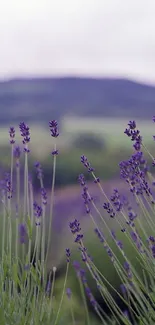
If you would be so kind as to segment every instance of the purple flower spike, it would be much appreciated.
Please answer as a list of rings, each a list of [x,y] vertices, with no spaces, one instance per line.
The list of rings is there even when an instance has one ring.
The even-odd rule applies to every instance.
[[[121,284],[120,287],[122,293],[124,296],[127,292],[127,289],[125,284]]]
[[[104,237],[102,233],[100,232],[98,228],[95,228],[94,230],[98,237],[101,243],[104,243]]]
[[[42,167],[40,163],[41,162],[36,162],[34,166],[35,166],[37,174],[37,177],[39,180],[43,178],[43,172]]]
[[[93,172],[94,171],[94,167],[93,169],[88,161],[87,157],[83,155],[81,157],[81,162],[84,166],[85,167],[87,168],[88,172]]]
[[[41,222],[40,224],[40,218],[42,215],[42,208],[43,207],[39,206],[35,201],[33,205],[34,209],[34,213],[37,219],[36,224],[36,226],[40,226]]]
[[[71,262],[70,261],[70,254],[71,256],[70,249],[68,248],[66,248],[66,251],[67,263]]]
[[[59,154],[58,150],[57,149],[52,151],[52,155],[55,156]]]
[[[56,120],[51,120],[49,123],[49,127],[51,132],[51,136],[55,138],[59,136],[58,128],[58,124]]]
[[[74,234],[80,232],[81,230],[79,221],[76,219],[72,222],[70,222],[69,227],[70,225],[71,232]]]
[[[155,122],[155,116],[152,117],[153,122]]]
[[[15,128],[14,127],[10,127],[9,131],[10,137],[10,144],[14,144],[15,142],[14,137],[15,139]]]
[[[19,146],[17,146],[14,148],[14,152],[13,152],[15,160],[16,158],[18,161],[21,155],[21,150]]]
[[[103,208],[106,210],[109,215],[110,213],[110,217],[113,218],[115,217],[115,213],[113,209],[112,207],[111,209],[109,202],[108,203],[104,203]]]
[[[19,224],[18,229],[20,242],[21,244],[25,244],[26,243],[27,233],[26,225],[24,223],[20,223],[22,224]]]
[[[131,270],[130,265],[126,260],[124,263],[124,268],[126,272],[129,279],[133,278],[132,277],[132,273]]]
[[[127,127],[124,132],[127,136],[131,138],[131,141],[135,141],[135,142],[133,146],[134,147],[136,151],[140,151],[142,142],[142,137],[140,135],[140,131],[138,130],[136,130],[136,125],[135,121],[129,121],[128,125],[128,129]]]
[[[113,194],[111,197],[111,203],[112,201],[116,209],[116,211],[119,211],[117,212],[121,211],[122,207],[122,203],[121,202],[119,193],[117,189],[114,189]]]
[[[5,183],[5,191],[6,189],[8,199],[11,199],[12,197],[13,190],[12,187],[10,175],[9,173],[6,173],[5,178],[4,185]]]
[[[47,205],[47,194],[45,188],[41,188],[41,192],[42,202],[44,205]]]
[[[153,244],[151,248],[152,252],[152,255],[154,259],[155,257],[155,245]]]
[[[30,141],[30,134],[29,127],[23,122],[22,121],[19,125],[19,130],[20,128],[21,135],[23,138],[23,144],[28,144]]]

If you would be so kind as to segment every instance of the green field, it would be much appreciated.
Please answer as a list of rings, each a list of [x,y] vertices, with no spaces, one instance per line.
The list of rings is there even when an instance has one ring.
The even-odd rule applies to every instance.
[[[131,142],[124,133],[124,131],[127,125],[128,121],[127,119],[123,119],[117,118],[113,119],[109,118],[100,119],[94,118],[75,118],[67,117],[62,120],[60,127],[60,136],[57,140],[57,144],[59,148],[62,152],[66,147],[71,147],[73,141],[78,135],[86,133],[92,133],[104,140],[107,143],[109,150],[116,149],[131,148]],[[38,158],[42,158],[51,152],[54,143],[49,131],[48,126],[48,120],[47,122],[47,127],[40,125],[30,125],[31,135],[31,146],[33,154]],[[153,144],[152,135],[155,134],[155,126],[151,120],[137,120],[137,127],[139,128],[144,139],[145,144],[149,145]],[[7,131],[10,126],[4,126],[0,128],[0,146],[6,146],[9,142],[9,136]],[[16,138],[18,143],[20,143],[21,139],[17,124],[16,128],[17,132]]]
[[[125,118],[119,119],[121,118],[113,118],[115,119],[109,118],[102,118],[104,119],[96,118],[69,118],[67,117],[63,119],[63,128],[64,134],[71,135],[86,132],[90,132],[94,133],[99,136],[104,137],[108,143],[109,144],[115,146],[125,146],[129,144],[130,144],[130,142],[124,134],[124,131],[127,126],[128,120]],[[149,144],[152,140],[152,136],[155,132],[155,126],[151,120],[152,119],[148,120],[136,120],[138,129],[140,129],[142,135],[145,139],[145,143]]]

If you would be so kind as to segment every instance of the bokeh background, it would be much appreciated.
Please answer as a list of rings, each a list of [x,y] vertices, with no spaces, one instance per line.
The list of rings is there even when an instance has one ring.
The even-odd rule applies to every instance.
[[[155,24],[154,20],[155,6],[154,0],[123,1],[119,0],[33,0],[29,1],[7,0],[1,2],[0,7],[1,18],[0,25],[0,42],[1,46],[0,61],[0,132],[1,168],[9,164],[7,128],[11,125],[18,126],[19,121],[24,121],[30,125],[32,137],[31,146],[31,168],[34,160],[40,160],[44,167],[46,185],[50,186],[49,175],[51,171],[51,159],[50,155],[53,145],[48,128],[48,120],[57,119],[59,123],[60,133],[58,144],[60,154],[57,165],[57,186],[64,186],[77,183],[77,176],[82,170],[79,157],[84,153],[91,161],[100,177],[107,180],[119,175],[118,162],[130,154],[131,143],[123,133],[129,119],[136,119],[144,137],[146,144],[153,147],[152,135],[154,134],[154,126],[150,120],[155,111],[155,40],[154,36]]]
[[[34,167],[34,163],[39,160],[43,167],[44,173],[44,183],[47,189],[51,187],[52,177],[52,158],[51,153],[54,143],[48,127],[49,120],[58,119],[60,134],[57,143],[59,154],[57,161],[56,182],[57,200],[64,203],[65,218],[71,214],[75,214],[75,206],[79,207],[79,202],[83,205],[77,180],[79,173],[85,172],[80,160],[80,156],[85,154],[95,169],[96,173],[106,185],[111,187],[119,184],[119,161],[127,159],[132,152],[132,144],[124,133],[126,127],[129,120],[135,119],[147,146],[154,152],[154,144],[152,136],[155,132],[152,117],[155,113],[155,23],[154,19],[155,7],[155,0],[125,0],[21,0],[5,0],[0,3],[0,42],[1,46],[0,57],[0,176],[5,171],[9,170],[10,160],[10,148],[8,130],[10,125],[15,126],[17,131],[17,143],[21,144],[21,139],[18,129],[19,122],[23,121],[31,127],[31,153],[29,157],[29,168],[34,184],[36,193],[39,185]],[[73,205],[74,197],[78,203]],[[91,182],[91,176],[85,175]]]

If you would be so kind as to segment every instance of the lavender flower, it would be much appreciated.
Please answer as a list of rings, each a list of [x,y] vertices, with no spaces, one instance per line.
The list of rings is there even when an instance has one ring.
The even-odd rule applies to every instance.
[[[84,286],[85,290],[85,291],[90,302],[95,309],[97,307],[97,303],[87,283],[86,274],[85,270],[81,268],[79,262],[75,261],[74,260],[73,265],[76,271],[77,275],[81,280]]]
[[[82,188],[83,188],[82,197],[83,198],[86,209],[86,213],[89,213],[90,212],[90,208],[89,204],[93,199],[88,193],[88,189],[86,185],[85,178],[83,174],[80,174],[78,178],[79,181]]]
[[[152,243],[155,243],[155,237],[154,236],[150,236],[149,239]]]
[[[41,193],[42,201],[43,205],[47,205],[47,194],[45,188],[41,188]]]
[[[27,229],[25,224],[24,223],[20,223],[18,227],[19,236],[20,242],[21,244],[25,244],[26,243],[27,235]]]
[[[140,135],[140,131],[138,130],[136,130],[136,122],[134,121],[129,121],[128,126],[129,127],[125,129],[124,133],[129,137],[131,137],[131,141],[135,141],[135,142],[133,146],[134,147],[136,151],[140,151],[142,142],[142,137]]]
[[[100,183],[100,178],[98,177],[96,177],[94,181],[95,184]]]
[[[112,207],[110,207],[109,201],[108,203],[104,203],[103,208],[108,212],[106,213],[110,214],[110,217],[113,218],[115,217],[115,213]]]
[[[88,172],[93,172],[94,171],[94,167],[93,169],[88,161],[87,157],[83,155],[81,157],[81,162],[84,166],[85,167],[87,168]]]
[[[94,309],[97,307],[97,303],[89,287],[87,285],[85,289],[85,290],[89,300]]]
[[[23,122],[22,121],[19,125],[19,130],[20,128],[21,135],[23,138],[23,144],[28,144],[30,141],[30,134],[29,127]]]
[[[49,127],[51,132],[51,136],[55,138],[59,136],[58,129],[58,124],[56,120],[51,120],[49,123]]]
[[[14,137],[15,139],[15,128],[11,126],[9,130],[10,138],[10,144],[14,144],[15,142]]]
[[[104,243],[104,237],[102,233],[100,232],[98,228],[95,228],[94,230],[98,237],[101,243]]]
[[[12,187],[10,175],[9,173],[6,173],[5,177],[4,186],[5,190],[7,194],[8,199],[11,199],[12,197],[13,190]]]
[[[153,244],[151,248],[153,258],[155,258],[155,244]]]
[[[82,187],[85,186],[86,182],[85,184],[85,178],[83,174],[81,174],[78,176],[78,180],[80,184]]]
[[[138,238],[137,234],[133,231],[130,233],[132,239],[136,244],[138,239]]]
[[[81,241],[81,237],[78,242],[77,240],[78,243],[79,241],[80,246],[79,244],[79,249],[81,253],[82,260],[83,262],[87,262],[89,257],[90,260],[92,260],[91,256],[87,254],[87,250],[86,247],[82,246],[80,239]]]
[[[116,211],[119,211],[117,212],[121,211],[122,207],[123,206],[121,202],[119,193],[117,189],[114,189],[113,194],[111,197],[111,201],[112,201],[114,206],[115,206]]]
[[[81,230],[79,221],[76,219],[74,221],[69,223],[70,228],[72,233],[74,234],[80,232]]]
[[[120,287],[122,293],[124,296],[127,292],[127,289],[125,284],[121,284]]]
[[[66,254],[68,264],[70,260],[70,254],[71,256],[70,249],[68,248],[66,248]]]
[[[34,209],[34,213],[37,219],[36,224],[36,226],[40,226],[41,222],[40,224],[40,218],[42,215],[42,208],[43,207],[39,206],[35,201],[33,205]]]
[[[126,260],[124,263],[124,268],[127,274],[129,279],[133,278],[132,277],[132,275],[130,265]]]
[[[80,233],[81,230],[79,221],[76,219],[74,221],[69,223],[69,226],[72,233],[73,234],[75,235],[76,233],[75,243],[81,243],[81,239],[83,238],[83,234]]]
[[[43,178],[43,172],[42,167],[40,163],[41,162],[36,162],[34,165],[36,169],[37,175],[37,177],[39,180]]]
[[[14,149],[13,155],[14,153],[14,158],[17,160],[19,160],[21,155],[21,150],[19,146],[16,146]]]
[[[52,151],[52,155],[54,156],[59,154],[58,150],[57,149]]]

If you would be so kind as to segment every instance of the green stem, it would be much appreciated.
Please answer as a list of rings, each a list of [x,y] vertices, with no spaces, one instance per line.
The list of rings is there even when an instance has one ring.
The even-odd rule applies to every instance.
[[[57,324],[60,312],[62,305],[63,300],[65,292],[66,285],[67,281],[68,272],[69,268],[69,263],[67,263],[67,265],[65,277],[63,289],[61,298],[58,310],[54,324],[55,325]]]

